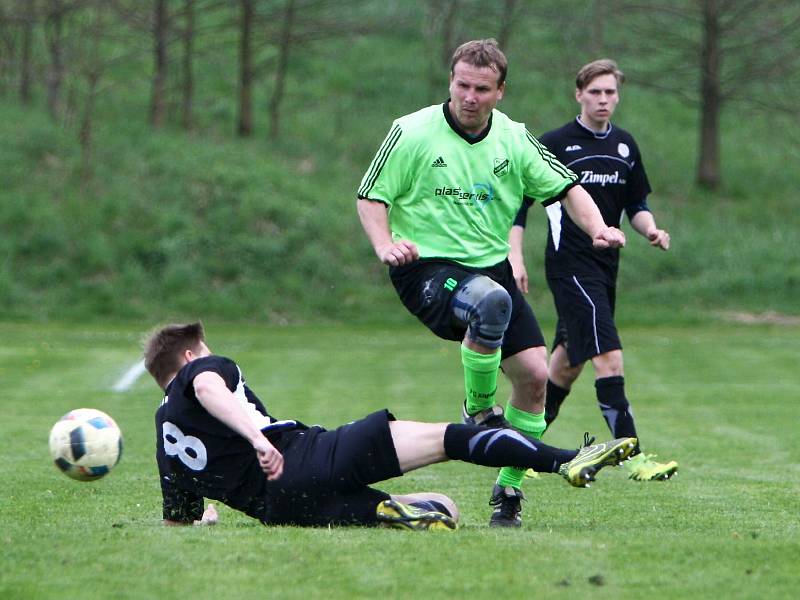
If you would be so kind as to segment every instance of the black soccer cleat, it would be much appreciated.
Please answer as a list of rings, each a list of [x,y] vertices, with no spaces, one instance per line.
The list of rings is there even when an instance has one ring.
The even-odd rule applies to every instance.
[[[517,528],[521,527],[522,521],[521,513],[522,509],[521,503],[525,498],[522,490],[511,486],[502,487],[499,485],[495,485],[489,503],[494,509],[489,522],[489,527],[498,527]]]
[[[489,428],[513,428],[509,422],[504,418],[504,410],[501,406],[495,405],[480,411],[474,414],[469,414],[466,409],[466,401],[462,407],[462,418],[464,423]]]

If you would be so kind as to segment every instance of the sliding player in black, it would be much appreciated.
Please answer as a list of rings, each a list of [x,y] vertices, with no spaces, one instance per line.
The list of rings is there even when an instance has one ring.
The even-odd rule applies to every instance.
[[[600,468],[624,461],[636,445],[636,438],[626,438],[573,450],[555,448],[511,430],[463,424],[433,424],[397,420],[385,409],[333,430],[273,418],[246,384],[238,365],[229,359],[212,354],[205,342],[201,323],[165,326],[150,336],[145,349],[145,366],[166,394],[156,413],[157,456],[163,499],[163,517],[166,525],[214,521],[204,509],[204,498],[216,499],[267,524],[310,526],[345,525],[385,525],[413,529],[455,529],[458,518],[457,506],[445,495],[429,493],[394,496],[369,486],[426,465],[453,459],[492,467],[513,466],[560,474],[573,486],[586,487]]]

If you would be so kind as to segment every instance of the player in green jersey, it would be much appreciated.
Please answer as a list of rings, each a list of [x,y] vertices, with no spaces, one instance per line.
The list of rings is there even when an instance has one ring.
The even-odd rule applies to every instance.
[[[358,215],[378,258],[390,268],[390,277],[405,307],[441,338],[460,341],[466,391],[463,413],[465,422],[493,426],[509,424],[530,437],[540,438],[545,428],[544,399],[547,370],[545,342],[535,316],[517,288],[508,259],[508,235],[517,212],[526,197],[546,205],[559,201],[598,248],[623,247],[626,238],[619,229],[606,226],[592,198],[577,183],[576,176],[553,157],[525,128],[494,108],[504,95],[507,60],[494,39],[466,42],[452,56],[448,99],[444,104],[428,107],[395,120],[363,178],[358,191]],[[495,507],[490,526],[520,526],[523,472],[518,469],[502,468],[489,503]],[[511,397],[504,410],[495,404],[498,367],[503,370],[512,383]]]

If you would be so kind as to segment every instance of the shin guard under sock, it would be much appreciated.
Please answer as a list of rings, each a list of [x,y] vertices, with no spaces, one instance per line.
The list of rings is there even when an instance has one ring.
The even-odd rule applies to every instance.
[[[468,348],[461,344],[461,355],[464,372],[466,399],[466,409],[469,414],[474,414],[484,409],[492,407],[495,403],[495,397],[497,385],[498,370],[501,362],[501,353],[499,349],[491,354],[482,354]]]
[[[546,428],[544,413],[531,413],[519,409],[508,403],[505,408],[505,419],[518,431],[530,438],[541,439],[543,433]],[[524,479],[525,470],[514,467],[504,467],[500,471],[496,483],[502,487],[510,486],[520,490]]]
[[[598,379],[595,382],[597,400],[602,413],[614,438],[629,437],[637,437],[632,410],[626,397],[624,389],[624,376],[612,376]],[[638,453],[638,445],[634,453]]]
[[[546,401],[544,417],[547,427],[557,418],[561,405],[570,392],[570,389],[560,387],[548,379],[546,387]]]
[[[512,466],[522,469],[532,468],[538,472],[549,473],[557,472],[562,463],[570,461],[577,455],[578,451],[561,449],[550,446],[538,440],[529,439],[518,432],[510,429],[495,429],[463,424],[451,424],[446,427],[444,438],[444,447],[446,455],[451,459],[492,467]]]

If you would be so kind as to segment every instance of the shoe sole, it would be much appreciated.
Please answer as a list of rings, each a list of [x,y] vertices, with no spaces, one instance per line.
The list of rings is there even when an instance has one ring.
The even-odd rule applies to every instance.
[[[505,520],[507,519],[499,520],[494,520],[490,519],[489,524],[489,528],[507,528],[505,529],[521,528],[522,524],[521,520]]]
[[[601,469],[606,466],[615,466],[620,464],[630,456],[634,449],[637,442],[636,438],[626,438],[611,446],[596,457],[593,458],[591,463],[583,466],[576,475],[570,474],[568,481],[572,485],[576,487],[589,487],[590,483],[595,480],[595,474]]]
[[[431,511],[415,515],[408,514],[399,503],[392,500],[387,500],[380,503],[376,511],[377,518],[379,522],[389,527],[416,531],[427,530],[452,531],[456,529],[456,523],[451,517],[439,512]]]

